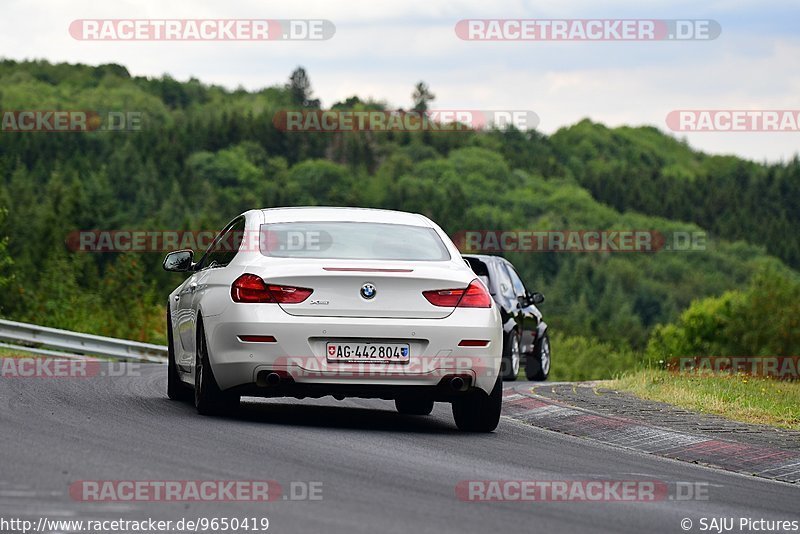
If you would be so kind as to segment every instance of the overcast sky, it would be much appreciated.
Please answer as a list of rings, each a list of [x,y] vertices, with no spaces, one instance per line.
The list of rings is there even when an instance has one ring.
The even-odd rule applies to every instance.
[[[512,109],[536,111],[540,119],[539,129],[547,134],[586,117],[611,125],[654,125],[666,131],[665,116],[674,109],[800,109],[800,2],[744,0],[653,0],[560,0],[556,1],[486,0],[371,0],[225,0],[117,0],[110,2],[82,0],[4,0],[0,55],[13,59],[46,59],[54,62],[121,63],[134,75],[158,76],[167,73],[181,81],[193,76],[205,82],[252,89],[283,83],[298,64],[307,68],[317,97],[326,106],[352,95],[383,100],[393,107],[409,107],[414,83],[424,79],[437,97],[433,107],[441,109]],[[667,42],[480,42],[460,40],[453,31],[457,20],[472,18],[587,18],[712,19],[721,23],[722,35],[713,41]],[[262,18],[269,19],[322,18],[334,22],[337,32],[331,40],[320,42],[107,42],[77,41],[69,35],[69,25],[74,19]],[[789,159],[800,150],[800,133],[738,133],[695,133],[686,135],[691,145],[711,153],[731,153],[759,161]]]

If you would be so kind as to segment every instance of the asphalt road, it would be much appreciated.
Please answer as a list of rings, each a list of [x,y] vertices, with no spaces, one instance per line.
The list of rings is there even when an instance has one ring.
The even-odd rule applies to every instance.
[[[397,533],[490,532],[681,532],[682,518],[694,520],[693,532],[700,532],[700,517],[737,518],[762,519],[800,519],[800,488],[615,449],[503,419],[495,434],[471,435],[456,431],[448,405],[438,405],[430,417],[397,415],[391,402],[368,400],[274,400],[246,399],[239,414],[231,418],[199,417],[191,405],[169,401],[165,395],[166,367],[148,364],[133,368],[132,376],[77,378],[0,378],[0,518],[99,519],[168,519],[208,517],[268,517],[271,532]],[[651,502],[463,502],[456,497],[455,486],[460,480],[653,480],[707,484],[708,499],[687,501],[668,499]],[[78,480],[276,480],[287,491],[291,482],[322,482],[322,500],[258,502],[81,502],[70,497],[69,486]]]

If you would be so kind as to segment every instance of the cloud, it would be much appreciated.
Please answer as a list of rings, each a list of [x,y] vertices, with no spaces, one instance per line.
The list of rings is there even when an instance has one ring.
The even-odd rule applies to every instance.
[[[650,124],[665,129],[664,119],[669,110],[685,108],[798,109],[797,95],[800,88],[800,41],[793,26],[800,9],[791,1],[722,0],[700,4],[689,0],[638,2],[630,0],[577,0],[545,4],[539,1],[518,0],[490,3],[474,0],[439,3],[428,0],[334,2],[330,0],[281,1],[241,0],[224,2],[175,0],[168,3],[148,0],[99,3],[86,0],[58,0],[34,2],[6,1],[0,48],[13,59],[33,58],[94,64],[112,62],[126,65],[134,75],[158,76],[166,72],[179,80],[194,76],[205,82],[252,89],[284,83],[292,69],[300,63],[308,69],[317,95],[328,105],[354,94],[388,101],[391,105],[408,107],[414,83],[424,79],[438,96],[434,106],[444,109],[531,109],[541,117],[541,128],[548,133],[586,117],[611,124]],[[466,42],[455,38],[454,22],[469,17],[544,18],[712,18],[722,23],[723,33],[715,42],[563,43]],[[67,34],[70,21],[80,18],[148,18],[327,18],[337,25],[336,37],[326,42],[162,42],[77,42]],[[713,153],[732,153],[759,160],[789,158],[798,150],[798,134],[689,134],[690,144]]]

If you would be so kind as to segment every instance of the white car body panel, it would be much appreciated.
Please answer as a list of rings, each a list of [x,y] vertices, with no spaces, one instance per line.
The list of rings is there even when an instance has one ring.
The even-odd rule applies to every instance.
[[[448,308],[432,306],[421,293],[426,290],[466,288],[476,277],[446,234],[425,216],[394,211],[350,208],[278,208],[245,212],[245,233],[257,234],[262,224],[276,222],[341,221],[398,224],[432,228],[439,235],[451,258],[445,261],[346,260],[268,257],[246,242],[226,267],[213,267],[190,273],[186,280],[171,293],[169,300],[175,357],[183,382],[193,383],[198,320],[201,316],[207,339],[209,362],[221,390],[254,385],[260,372],[282,370],[298,384],[346,384],[352,386],[437,386],[445,375],[456,373],[472,376],[472,385],[489,394],[496,382],[501,362],[502,336],[499,313],[493,301],[490,308]],[[408,363],[355,363],[327,362],[326,342],[343,340],[408,342],[411,356]],[[300,304],[238,303],[231,299],[231,284],[243,273],[257,274],[267,282],[314,289],[310,298]],[[276,338],[274,343],[240,341],[240,335],[270,335]],[[372,300],[364,300],[358,292],[365,283],[374,284],[378,291]],[[460,340],[489,340],[487,347],[458,347]]]

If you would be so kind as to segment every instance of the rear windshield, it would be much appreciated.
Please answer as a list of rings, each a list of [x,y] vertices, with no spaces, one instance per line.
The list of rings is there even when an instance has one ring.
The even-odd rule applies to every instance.
[[[270,257],[369,260],[444,261],[451,259],[447,248],[438,234],[434,229],[425,227],[395,224],[355,222],[290,222],[262,224],[259,245],[261,253]]]

